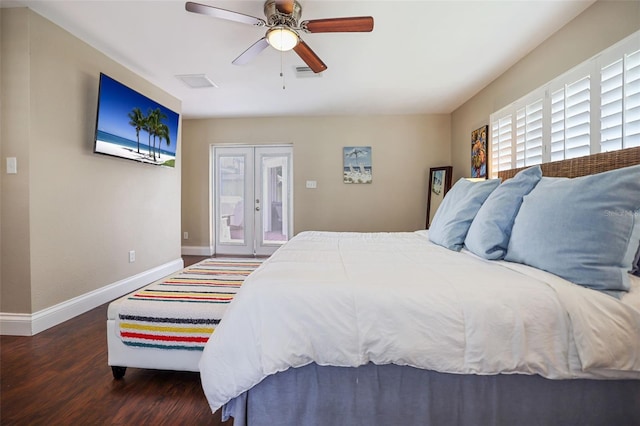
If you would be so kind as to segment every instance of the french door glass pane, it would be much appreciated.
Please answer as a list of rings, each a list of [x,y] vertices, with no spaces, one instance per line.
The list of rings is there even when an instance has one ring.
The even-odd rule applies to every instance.
[[[288,239],[286,229],[287,218],[285,216],[288,211],[287,205],[286,182],[286,178],[288,171],[288,157],[284,156],[263,156],[261,165],[262,173],[262,213],[261,217],[262,223],[262,242],[268,244],[283,244]]]
[[[244,243],[245,239],[245,227],[244,208],[245,196],[244,192],[245,184],[245,157],[240,155],[238,156],[221,156],[219,160],[220,182],[220,242],[227,243]]]

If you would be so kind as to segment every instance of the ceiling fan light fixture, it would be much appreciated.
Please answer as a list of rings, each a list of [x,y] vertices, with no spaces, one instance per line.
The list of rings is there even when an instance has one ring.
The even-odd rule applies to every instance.
[[[283,26],[278,26],[268,30],[266,36],[267,40],[271,46],[280,51],[288,51],[292,49],[297,45],[299,41],[299,37],[297,33],[291,29],[287,27]]]

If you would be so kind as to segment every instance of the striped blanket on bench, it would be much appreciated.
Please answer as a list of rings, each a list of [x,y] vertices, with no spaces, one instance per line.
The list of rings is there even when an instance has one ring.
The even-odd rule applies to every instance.
[[[208,339],[221,319],[227,307],[246,277],[263,262],[258,259],[207,259],[183,270],[177,274],[149,285],[127,296],[121,305],[117,318],[117,328],[124,345],[165,349],[203,350]]]

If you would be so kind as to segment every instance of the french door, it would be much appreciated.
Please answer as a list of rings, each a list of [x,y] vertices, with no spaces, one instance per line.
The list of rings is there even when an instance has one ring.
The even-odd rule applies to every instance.
[[[292,214],[292,148],[288,146],[234,146],[230,147],[214,147],[213,175],[214,183],[214,208],[215,254],[246,255],[269,255],[288,240],[293,231]]]

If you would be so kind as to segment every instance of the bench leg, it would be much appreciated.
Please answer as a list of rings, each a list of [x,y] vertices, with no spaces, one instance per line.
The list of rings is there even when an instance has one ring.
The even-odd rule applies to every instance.
[[[125,374],[126,370],[126,367],[112,366],[111,366],[114,379],[116,379],[118,380],[123,378]]]

